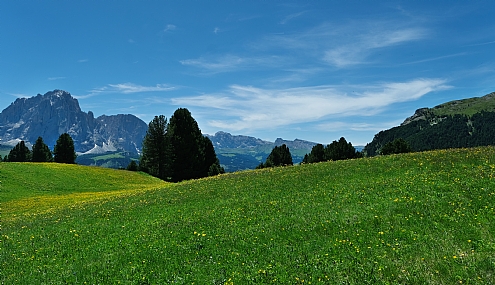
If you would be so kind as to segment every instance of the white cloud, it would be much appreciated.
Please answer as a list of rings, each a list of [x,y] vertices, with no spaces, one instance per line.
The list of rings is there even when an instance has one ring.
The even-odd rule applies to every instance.
[[[120,84],[109,84],[103,87],[92,89],[88,94],[84,95],[74,96],[75,98],[80,99],[84,99],[103,94],[114,93],[126,94],[137,93],[152,92],[156,92],[171,91],[176,89],[176,87],[171,86],[164,84],[158,84],[154,86],[144,86],[131,83],[122,83]]]
[[[179,62],[183,65],[191,66],[203,69],[209,72],[214,73],[229,72],[237,70],[251,68],[259,66],[268,67],[279,66],[287,61],[283,57],[279,56],[261,56],[243,57],[229,54],[227,55],[219,56],[207,58],[201,57],[197,59],[192,59],[182,60]]]
[[[367,122],[360,122],[356,123],[352,122],[342,122],[342,121],[318,123],[315,128],[320,131],[330,132],[345,131],[349,130],[362,132],[363,131],[372,131],[376,132],[390,128],[401,124],[404,120],[395,120],[388,122],[375,122],[371,123]]]
[[[388,47],[411,41],[418,40],[424,37],[426,33],[423,29],[416,28],[392,30],[389,28],[374,32],[366,31],[357,36],[348,38],[346,42],[326,50],[323,59],[329,64],[338,67],[345,67],[365,63],[368,56],[379,49]]]
[[[178,105],[199,107],[208,110],[219,119],[208,121],[210,126],[230,131],[246,131],[270,129],[301,123],[316,122],[333,117],[360,116],[370,116],[385,111],[391,104],[416,100],[431,92],[450,88],[445,85],[445,80],[437,79],[417,79],[406,82],[391,83],[363,86],[318,86],[283,89],[266,89],[249,86],[232,85],[227,92],[218,94],[209,94],[193,97],[172,99],[172,104]],[[349,94],[349,90],[357,91]]]
[[[51,77],[47,78],[49,81],[51,81],[64,79],[67,77]]]
[[[28,98],[32,97],[32,96],[20,93],[9,93],[9,95],[19,98]]]
[[[428,31],[421,27],[410,27],[405,24],[392,21],[368,21],[363,20],[336,24],[329,23],[325,23],[311,29],[301,32],[278,35],[272,35],[252,45],[252,47],[260,50],[283,49],[297,51],[299,55],[303,54],[307,56],[315,58],[329,65],[341,68],[367,63],[368,57],[374,53],[386,48],[417,40],[423,39],[428,35]]]
[[[459,53],[447,55],[430,58],[425,59],[411,62],[405,63],[402,65],[407,65],[421,63],[433,61],[440,60],[444,59],[449,58],[455,57],[462,56],[466,55],[468,53],[463,52],[461,53]]]
[[[281,19],[280,24],[284,25],[285,24],[286,24],[293,19],[294,19],[304,14],[305,13],[307,12],[305,11],[301,11],[303,12],[299,12],[297,13],[291,14],[287,16],[282,20]]]
[[[162,31],[165,32],[172,31],[176,29],[176,26],[172,24],[168,24],[164,30]]]
[[[122,84],[108,84],[110,85],[107,85],[111,87],[110,91],[113,92],[128,94],[128,93],[149,92],[166,91],[170,91],[176,89],[175,87],[172,87],[165,84],[158,84],[154,86],[146,86],[138,85],[131,83],[124,83]]]

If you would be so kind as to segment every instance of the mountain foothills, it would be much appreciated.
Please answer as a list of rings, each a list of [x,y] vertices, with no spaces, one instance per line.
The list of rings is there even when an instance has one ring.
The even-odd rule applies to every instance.
[[[30,98],[19,98],[0,113],[0,154],[4,157],[12,147],[22,140],[30,147],[40,136],[52,150],[61,134],[68,133],[74,141],[74,146],[78,155],[77,160],[78,164],[120,168],[126,167],[132,160],[137,161],[142,150],[142,143],[148,128],[148,124],[131,114],[105,115],[94,118],[92,111],[86,112],[82,111],[77,100],[68,92],[61,90],[54,90],[43,95],[39,94]],[[295,163],[300,162],[316,143],[300,140],[288,141],[280,138],[273,142],[264,141],[253,137],[239,135],[235,136],[224,132],[219,132],[214,135],[206,135],[212,142],[221,164],[227,172],[248,169],[253,169],[267,158],[273,148],[285,144],[290,148]]]
[[[415,114],[407,119],[399,126],[378,133],[371,142],[366,145],[363,151],[368,156],[373,156],[381,153],[381,151],[386,144],[394,141],[400,139],[408,143],[412,151],[421,151],[439,149],[482,146],[491,145],[495,145],[495,92],[481,97],[477,97],[461,100],[457,100],[445,103],[432,108],[423,108],[416,110]]]

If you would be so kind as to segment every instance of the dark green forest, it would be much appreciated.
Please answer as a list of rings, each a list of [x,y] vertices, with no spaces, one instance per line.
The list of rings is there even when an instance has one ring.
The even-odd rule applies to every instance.
[[[373,141],[367,144],[363,151],[366,156],[374,156],[380,154],[380,150],[388,143],[400,138],[404,139],[414,151],[421,151],[439,149],[470,147],[493,145],[495,144],[495,112],[482,111],[471,116],[458,114],[441,117],[430,118],[427,120],[417,120],[380,132],[374,136]]]

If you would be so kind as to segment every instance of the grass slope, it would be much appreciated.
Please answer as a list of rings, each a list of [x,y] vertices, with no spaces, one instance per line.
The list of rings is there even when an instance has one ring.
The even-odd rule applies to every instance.
[[[131,195],[110,197],[93,202],[81,203],[40,215],[8,220],[2,224],[0,251],[0,282],[7,284],[83,284],[193,284],[405,284],[493,284],[495,279],[495,147],[428,152],[242,172],[175,184],[169,187]],[[107,178],[108,183],[118,183],[111,178]]]
[[[108,196],[114,196],[120,193],[127,193],[162,187],[166,185],[163,181],[144,174],[97,167],[51,163],[0,163],[0,201],[2,205],[3,218],[10,218],[15,214],[31,214],[64,206],[77,202],[88,201]]]
[[[431,109],[435,115],[441,117],[449,115],[464,115],[471,116],[475,114],[483,111],[487,111],[491,112],[495,111],[495,92],[489,94],[482,97],[475,97],[461,100],[457,100],[445,103],[437,106]]]

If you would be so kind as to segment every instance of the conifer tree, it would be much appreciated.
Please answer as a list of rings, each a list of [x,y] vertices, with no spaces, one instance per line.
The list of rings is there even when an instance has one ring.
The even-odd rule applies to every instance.
[[[175,157],[173,164],[173,181],[180,181],[202,177],[203,165],[202,156],[200,152],[200,147],[203,137],[197,123],[193,118],[190,112],[184,108],[179,108],[174,113],[170,119],[168,133]]]
[[[38,138],[32,148],[32,161],[35,162],[51,162],[53,161],[53,157],[51,152],[49,148],[43,141],[42,137],[38,137]]]
[[[173,169],[173,181],[179,181],[204,177],[225,171],[221,168],[210,139],[203,136],[196,121],[192,116],[189,110],[182,108],[178,108],[173,114],[169,122],[167,135],[170,139],[171,147],[173,151],[174,157],[172,169]]]
[[[203,175],[201,175],[205,177],[208,176],[212,176],[220,174],[225,173],[225,171],[223,167],[221,167],[219,160],[216,155],[213,145],[212,141],[207,137],[203,137],[204,151]]]
[[[167,135],[168,129],[167,119],[162,115],[158,116],[155,116],[153,120],[149,123],[147,132],[143,141],[143,152],[140,160],[139,167],[142,171],[159,178],[165,180],[171,179],[173,173],[172,169],[173,157],[173,153],[171,148],[170,139]]]
[[[221,167],[212,143],[210,139],[203,136],[196,122],[189,111],[183,107],[175,111],[168,123],[164,115],[156,116],[150,124],[146,135],[143,141],[143,153],[141,157],[139,169],[159,178],[176,182],[184,180],[199,178],[217,174],[224,173],[224,169]]]
[[[404,139],[400,138],[399,138],[385,144],[384,147],[380,150],[380,154],[385,155],[393,154],[406,153],[411,152],[412,150],[409,144]]]
[[[271,167],[284,166],[293,165],[292,157],[289,148],[284,144],[280,145],[282,146],[275,146],[267,158],[265,164],[261,163],[261,164],[257,166],[257,169]]]
[[[67,133],[63,133],[65,134],[60,135],[58,139],[54,148],[54,161],[58,163],[75,164],[75,161],[77,156],[75,152],[74,144],[73,140],[69,134]]]
[[[303,163],[315,163],[319,162],[326,161],[325,154],[325,148],[322,144],[318,144],[314,146],[313,147],[309,155],[305,155],[304,160],[303,158]]]
[[[362,153],[357,151],[352,145],[351,143],[346,141],[344,137],[340,137],[339,141],[334,141],[330,144],[325,147],[320,144],[315,145],[312,149],[309,155],[305,155],[302,163],[313,163],[326,161],[333,160],[342,160],[349,159],[358,158],[362,157]]]
[[[135,160],[131,160],[131,161],[126,168],[126,170],[131,171],[138,171],[138,165]]]
[[[356,151],[356,150],[352,145],[351,143],[346,141],[344,137],[340,137],[339,141],[334,141],[325,148],[325,159],[328,160],[335,160],[333,161],[340,160],[351,159],[361,157],[360,153]]]
[[[9,153],[7,159],[8,162],[27,162],[31,161],[31,152],[28,147],[25,146],[25,142],[24,141],[20,141]]]

